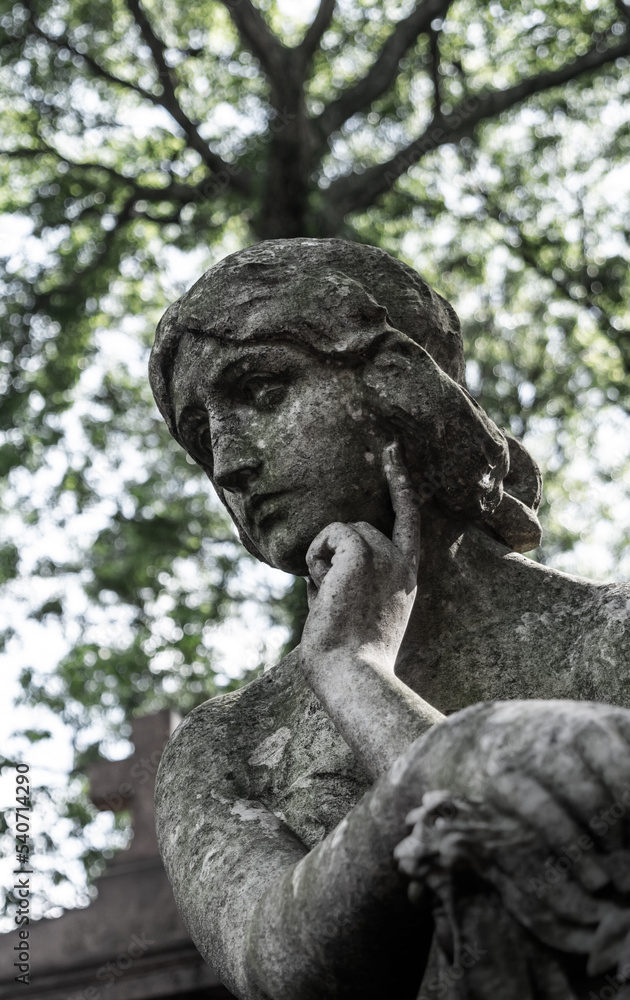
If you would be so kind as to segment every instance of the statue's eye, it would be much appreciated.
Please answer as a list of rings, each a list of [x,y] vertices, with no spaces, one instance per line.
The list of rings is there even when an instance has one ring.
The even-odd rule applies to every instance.
[[[211,456],[211,438],[208,420],[206,415],[205,420],[201,420],[196,424],[194,436],[194,444],[198,454]]]
[[[190,455],[201,465],[205,468],[212,465],[212,450],[208,416],[205,411],[201,410],[187,414],[181,429],[186,448]]]
[[[277,374],[259,373],[261,374],[249,375],[243,379],[240,386],[242,395],[246,402],[259,406],[270,406],[282,399],[286,390],[286,382]]]

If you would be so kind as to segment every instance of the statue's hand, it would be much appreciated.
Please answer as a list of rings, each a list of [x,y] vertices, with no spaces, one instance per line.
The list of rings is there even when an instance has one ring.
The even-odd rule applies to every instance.
[[[344,740],[376,779],[427,729],[443,720],[443,716],[396,677],[394,667],[415,598],[420,546],[420,503],[395,445],[385,449],[385,468],[394,512],[394,522],[391,540],[369,523],[332,523],[315,538],[306,556],[311,578],[309,589],[309,613],[300,645],[300,663],[306,679]]]
[[[571,860],[571,874],[591,892],[622,875],[609,860],[630,841],[630,713],[623,709],[590,702],[539,701],[520,701],[479,705],[456,714],[429,734],[423,750],[433,788],[439,787],[483,803],[518,820],[547,845],[552,867],[559,858],[559,871]],[[627,892],[630,880],[617,887]],[[543,867],[540,878],[544,881],[547,869]],[[624,881],[630,877],[624,869]]]
[[[395,518],[392,540],[368,523],[332,523],[320,532],[309,547],[306,559],[310,574],[308,586],[309,612],[301,644],[303,662],[314,668],[341,654],[392,669],[409,619],[415,596],[420,547],[420,503],[401,460],[398,445],[394,443],[385,449],[384,462]]]
[[[489,886],[498,892],[504,909],[529,932],[522,940],[522,954],[526,955],[534,938],[556,950],[556,958],[540,953],[540,963],[551,962],[558,974],[562,953],[587,956],[586,977],[598,977],[614,968],[630,968],[630,711],[601,704],[553,701],[479,704],[447,719],[412,747],[396,768],[396,789],[408,783],[407,766],[414,767],[414,754],[432,788],[406,819],[415,826],[394,852],[403,871],[411,877],[410,898],[423,900],[427,885],[443,904],[436,911],[441,922],[440,940],[447,943],[445,955],[453,955],[473,929],[488,967],[471,974],[470,988],[478,975],[503,975],[503,983],[510,996],[521,996],[520,988],[509,989],[500,961],[492,972],[494,956],[501,955],[501,926],[507,926],[499,910],[495,927],[483,917],[484,909],[497,913]],[[509,972],[522,986],[524,973],[508,965]],[[504,939],[513,950],[519,933]],[[580,986],[588,988],[584,971],[578,973]],[[526,995],[550,996],[537,990]]]

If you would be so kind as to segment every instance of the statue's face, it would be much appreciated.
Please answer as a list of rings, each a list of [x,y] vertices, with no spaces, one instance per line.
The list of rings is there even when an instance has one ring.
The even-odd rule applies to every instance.
[[[358,372],[287,342],[221,343],[214,339],[185,337],[179,350],[173,378],[173,399],[178,432],[189,452],[224,492],[231,513],[270,564],[291,573],[306,575],[305,553],[316,534],[333,521],[351,522],[366,521],[391,534],[393,515],[383,468],[382,449],[392,437],[365,405]]]

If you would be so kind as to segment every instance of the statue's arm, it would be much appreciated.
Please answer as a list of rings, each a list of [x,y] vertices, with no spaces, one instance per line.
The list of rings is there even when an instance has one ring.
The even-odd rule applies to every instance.
[[[397,867],[393,852],[406,835],[406,816],[422,803],[424,792],[440,789],[509,818],[539,865],[532,873],[541,882],[549,852],[560,858],[566,846],[592,841],[572,859],[571,880],[581,885],[587,902],[572,914],[578,925],[589,918],[592,892],[606,891],[616,872],[606,859],[622,829],[613,810],[626,809],[630,753],[630,712],[594,703],[533,701],[479,704],[456,714],[415,741],[325,840],[310,852],[284,822],[259,802],[246,798],[248,774],[228,737],[234,695],[213,700],[190,714],[167,746],[158,776],[156,802],[160,846],[179,908],[201,953],[240,1000],[375,1000],[391,991],[391,969],[396,969],[397,996],[414,1000],[425,967],[431,929],[424,896],[416,909],[408,902],[406,882]],[[545,927],[547,895],[536,901]]]
[[[430,920],[422,908],[413,908],[407,898],[406,883],[393,858],[394,848],[406,834],[405,816],[423,795],[420,778],[399,784],[395,768],[382,778],[325,840],[310,852],[283,822],[259,802],[246,799],[231,775],[239,769],[225,741],[226,714],[230,711],[229,695],[206,704],[188,716],[167,748],[159,771],[156,802],[160,846],[179,908],[201,953],[235,995],[243,1000],[322,1000],[323,996],[361,1000],[386,995],[394,966],[401,997],[415,998],[431,938]]]
[[[419,803],[426,785],[413,768],[401,786],[393,763],[404,749],[441,717],[394,676],[394,664],[415,595],[419,548],[419,504],[396,452],[387,468],[396,522],[391,540],[369,524],[331,524],[314,540],[307,558],[311,576],[310,613],[303,637],[301,663],[307,679],[345,739],[380,780],[339,826],[310,853],[282,820],[248,795],[247,752],[232,721],[238,716],[232,696],[215,699],[187,717],[166,750],[158,778],[156,804],[161,849],[179,908],[199,949],[231,990],[244,1000],[303,1000],[327,997],[367,1000],[388,993],[394,966],[400,998],[416,996],[431,938],[430,921],[423,907],[412,907],[392,853],[406,832],[406,814]]]
[[[413,814],[419,825],[397,856],[416,859],[409,871],[426,901],[427,877],[453,924],[452,948],[467,924],[451,893],[457,882],[465,897],[472,887],[455,872],[475,872],[480,899],[499,891],[506,919],[497,921],[498,940],[486,921],[483,954],[496,953],[500,960],[486,962],[470,984],[475,995],[491,996],[505,970],[500,955],[509,956],[513,943],[510,920],[515,919],[548,948],[587,958],[588,977],[597,977],[621,960],[628,919],[628,885],[620,846],[627,842],[628,775],[630,771],[630,712],[597,703],[537,701],[480,704],[456,714],[414,742],[340,826],[318,849],[264,891],[251,924],[249,958],[264,996],[279,1000],[310,997],[363,998],[387,995],[391,990],[379,975],[384,968],[409,969],[404,959],[414,958],[417,986],[424,970],[428,936],[421,909],[413,926],[382,850],[389,853],[412,800],[424,806]],[[569,858],[569,876],[556,893],[547,894],[546,866],[550,859]],[[292,956],[311,961],[312,975],[292,990],[284,978]],[[411,927],[416,939],[407,936],[401,951],[390,950],[387,930],[402,937]],[[325,922],[331,916],[329,936],[312,937],[312,920]],[[312,984],[321,970],[332,974],[332,988],[322,979],[319,990]],[[422,793],[439,789],[447,792],[428,801]],[[336,900],[331,912],[327,905],[327,891]],[[276,913],[282,913],[282,928],[274,922]],[[470,913],[476,922],[480,914],[473,905]],[[438,799],[449,810],[441,817]],[[466,931],[476,937],[475,921]],[[365,967],[371,977],[361,979]]]
[[[444,721],[445,716],[418,695],[395,675],[393,665],[380,658],[341,648],[326,654],[311,658],[304,652],[301,657],[302,667],[309,683],[338,731],[374,779],[384,774],[410,745],[434,725]]]
[[[300,646],[300,662],[306,679],[344,739],[375,779],[385,772],[410,744],[435,724],[444,721],[443,715],[406,685],[395,675],[395,664],[416,595],[421,533],[420,504],[396,444],[385,450],[384,463],[394,515],[391,539],[368,523],[332,523],[322,530],[310,545],[306,558],[309,569],[309,611]]]

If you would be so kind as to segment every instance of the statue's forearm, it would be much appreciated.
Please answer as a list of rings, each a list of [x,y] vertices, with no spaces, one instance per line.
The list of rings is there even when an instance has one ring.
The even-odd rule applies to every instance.
[[[395,676],[393,670],[373,659],[339,650],[313,663],[302,660],[302,666],[308,681],[341,735],[375,778],[384,774],[415,740],[436,723],[443,721],[445,717]]]
[[[409,810],[420,803],[425,786],[421,773],[422,743],[420,739],[415,756],[419,766],[415,768],[406,763],[402,785],[400,769],[392,768],[318,847],[284,873],[260,898],[248,927],[247,965],[251,973],[252,997],[270,997],[276,1000],[320,1000],[324,997],[339,1000],[368,1000],[386,995],[391,986],[391,968],[397,968],[397,995],[402,1000],[416,998],[431,939],[431,923],[427,912],[411,906],[407,898],[407,882],[399,872],[392,853],[407,831],[405,818]]]

